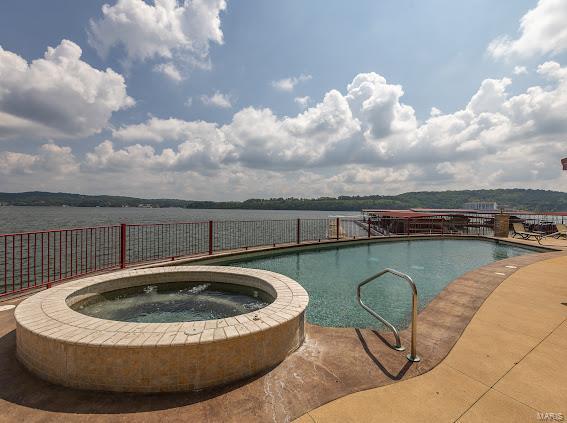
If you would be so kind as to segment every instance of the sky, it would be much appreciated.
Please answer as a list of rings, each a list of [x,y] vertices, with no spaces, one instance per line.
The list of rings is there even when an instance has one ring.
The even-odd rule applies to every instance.
[[[567,0],[516,0],[460,2],[449,0],[360,0],[354,3],[335,0],[245,0],[115,0],[79,2],[72,0],[3,0],[0,4],[0,192],[42,191],[203,200],[239,200],[254,198],[385,194],[429,190],[501,188],[529,188],[567,191],[567,172],[561,172],[560,159],[567,156]]]

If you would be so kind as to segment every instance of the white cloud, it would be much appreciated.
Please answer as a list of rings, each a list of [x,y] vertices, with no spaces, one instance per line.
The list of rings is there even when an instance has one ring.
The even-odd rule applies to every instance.
[[[26,189],[40,189],[42,185],[57,178],[56,189],[64,189],[69,179],[85,189],[107,186],[115,193],[125,193],[121,189],[133,195],[220,199],[278,195],[312,196],[346,194],[391,193],[411,190],[510,187],[526,187],[564,190],[567,175],[562,174],[558,159],[564,154],[567,128],[564,112],[567,108],[567,70],[555,62],[547,62],[538,67],[537,75],[545,81],[516,95],[507,92],[512,82],[508,78],[484,80],[465,107],[452,113],[444,113],[436,109],[426,121],[418,123],[412,108],[401,101],[403,88],[374,73],[358,74],[344,91],[330,90],[319,103],[292,117],[277,116],[270,109],[247,107],[235,113],[231,121],[222,126],[206,122],[151,118],[141,124],[118,127],[113,133],[112,139],[101,143],[83,158],[73,157],[70,150],[57,153],[80,164],[80,168],[66,167],[73,172],[73,178],[58,176],[63,165],[51,166],[51,174],[44,170],[58,155],[42,151],[36,154],[18,153],[1,153],[0,164],[5,174],[21,173],[17,176],[0,177],[0,187],[11,182],[16,186],[27,182]]]
[[[504,78],[499,80],[493,79],[486,79],[481,83],[481,87],[471,99],[466,108],[476,114],[479,114],[483,112],[499,112],[507,95],[506,88],[513,82],[508,78]]]
[[[556,62],[552,61],[548,61],[538,66],[537,70],[538,74],[540,74],[548,78],[554,79],[558,81],[562,81],[567,79],[567,68],[562,68],[560,64]]]
[[[415,130],[417,123],[413,108],[400,102],[400,99],[404,93],[400,85],[389,84],[384,77],[372,72],[357,75],[347,87],[348,94],[347,98],[354,116],[367,124],[367,134],[376,139],[384,138],[396,134],[404,134],[408,137]]]
[[[271,85],[277,90],[285,92],[292,92],[297,84],[308,81],[308,80],[312,79],[312,76],[307,74],[302,74],[296,77],[285,78],[278,80],[272,81]]]
[[[43,58],[34,60],[29,65],[26,60],[14,53],[4,50],[0,46],[0,138],[14,136],[27,136],[44,138],[83,137],[100,132],[106,126],[113,112],[134,105],[134,100],[127,95],[124,78],[111,69],[97,70],[81,60],[82,51],[78,45],[68,40],[63,40],[56,48],[49,47]]]
[[[524,75],[528,73],[528,71],[526,67],[524,66],[515,66],[513,70],[513,73],[516,75]]]
[[[346,98],[338,91],[332,90],[325,95],[322,102],[294,117],[277,118],[270,109],[246,108],[235,114],[231,123],[221,128],[228,140],[235,147],[234,158],[246,167],[268,169],[298,169],[306,167],[317,167],[330,165],[335,162],[348,161],[348,156],[335,156],[352,142],[352,137],[360,133],[360,124],[353,116]]]
[[[175,149],[167,148],[158,153],[152,146],[139,144],[131,145],[121,149],[115,149],[113,143],[107,140],[98,145],[92,152],[87,153],[84,164],[85,170],[98,172],[103,171],[118,172],[133,171],[137,172],[150,171],[158,172],[167,171],[177,172],[189,170],[205,175],[209,174],[219,168],[229,155],[232,147],[225,142],[223,135],[212,124],[207,133],[197,131],[193,134],[186,134],[186,140],[179,144]]]
[[[185,103],[184,104],[185,106],[189,108],[192,107],[193,103],[193,101],[192,97],[188,97]]]
[[[299,96],[301,97],[296,97],[294,98],[294,102],[300,106],[303,109],[307,108],[311,100],[312,99],[308,96]]]
[[[169,141],[180,142],[192,137],[201,139],[205,139],[212,136],[217,129],[217,124],[200,121],[194,121],[190,122],[174,118],[162,119],[151,117],[147,122],[139,124],[123,126],[113,131],[113,138],[120,141],[128,143],[138,143],[142,142],[161,143],[167,140]]]
[[[175,82],[181,82],[184,78],[181,73],[179,69],[173,63],[169,62],[160,64],[154,66],[154,71],[158,72],[163,74],[170,79]]]
[[[442,115],[442,111],[439,109],[435,107],[432,107],[430,111],[430,115],[431,117],[435,117],[441,115]]]
[[[49,175],[49,179],[57,179],[64,175],[77,171],[79,166],[76,158],[69,147],[63,147],[53,144],[44,144],[40,148],[37,154],[30,154],[10,152],[0,152],[0,174],[7,175],[29,174],[44,173]]]
[[[37,160],[37,156],[23,153],[11,152],[7,151],[5,152],[0,152],[0,174],[4,175],[21,174],[26,173],[30,173],[32,168],[34,164]]]
[[[202,95],[200,98],[202,103],[206,106],[226,109],[232,107],[232,99],[230,95],[221,93],[217,90],[214,94],[210,95]]]
[[[567,50],[567,2],[563,0],[539,0],[537,6],[529,11],[520,20],[520,34],[518,38],[514,39],[506,35],[501,36],[491,42],[487,51],[495,58],[505,58],[516,57],[525,58],[540,55],[556,55]]]
[[[154,0],[153,4],[149,4],[142,0],[118,0],[113,6],[106,4],[102,7],[102,15],[100,19],[90,21],[89,42],[97,51],[101,57],[105,57],[114,46],[121,46],[126,50],[127,62],[166,59],[169,64],[173,60],[207,68],[210,43],[223,44],[223,36],[221,26],[220,13],[226,9],[226,0],[186,0],[179,4],[176,0]],[[172,69],[168,68],[167,76],[171,77]]]
[[[544,145],[567,133],[567,123],[562,115],[567,108],[567,71],[554,62],[547,62],[538,68],[539,74],[549,79],[552,84],[545,87],[535,86],[518,95],[510,97],[507,91],[511,79],[485,79],[464,109],[446,115],[434,108],[428,121],[418,124],[413,108],[401,102],[403,91],[399,85],[390,84],[381,76],[373,73],[357,75],[343,94],[336,90],[329,91],[321,102],[294,117],[278,117],[269,109],[244,108],[233,115],[232,122],[220,127],[206,122],[188,122],[181,120],[152,118],[145,123],[122,127],[114,132],[114,139],[132,143],[161,142],[179,143],[190,137],[197,142],[209,138],[223,139],[223,155],[216,155],[222,165],[237,164],[246,168],[287,171],[296,171],[300,169],[319,169],[357,164],[384,167],[450,162],[467,162],[492,157],[515,146]],[[439,171],[432,165],[428,175],[436,177],[448,173]]]

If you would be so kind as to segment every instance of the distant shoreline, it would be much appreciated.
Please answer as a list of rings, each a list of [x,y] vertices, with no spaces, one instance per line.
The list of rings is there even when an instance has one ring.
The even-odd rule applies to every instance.
[[[80,206],[58,205],[48,205],[44,204],[34,205],[29,204],[21,205],[22,204],[14,205],[0,205],[0,209],[3,208],[30,207],[39,208],[43,207],[60,208],[87,209],[103,208],[112,209],[151,209],[155,210],[164,209],[197,210],[201,210],[205,211],[210,210],[221,211],[225,210],[244,211],[267,211],[265,212],[274,211],[274,212],[281,211],[295,211],[302,212],[300,211],[313,212],[360,212],[360,210],[331,210],[309,209],[277,209],[255,208],[218,208],[213,207],[209,208],[193,208],[176,206],[158,207],[139,207],[101,206]]]
[[[567,193],[555,191],[522,189],[495,189],[489,190],[434,191],[412,192],[395,195],[339,196],[335,197],[250,199],[242,201],[200,201],[172,199],[146,199],[133,197],[40,192],[0,193],[0,206],[27,206],[40,207],[45,206],[68,207],[144,208],[165,208],[233,210],[327,211],[358,211],[369,208],[390,209],[439,208],[455,209],[462,208],[465,203],[473,201],[486,201],[495,202],[506,207],[534,211],[567,211]]]

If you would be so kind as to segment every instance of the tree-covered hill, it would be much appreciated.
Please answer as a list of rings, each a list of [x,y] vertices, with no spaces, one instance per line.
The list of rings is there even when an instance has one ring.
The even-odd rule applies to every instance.
[[[143,199],[131,197],[98,195],[97,196],[62,193],[34,192],[14,193],[0,193],[0,205],[46,206],[105,207],[137,207],[141,205],[156,207],[176,207],[200,209],[210,208],[233,209],[310,210],[331,210],[358,211],[365,208],[405,209],[414,208],[461,208],[466,201],[494,201],[501,205],[513,208],[535,211],[567,211],[567,193],[554,191],[519,189],[495,189],[487,190],[436,191],[412,192],[390,196],[373,195],[367,196],[354,196],[322,197],[313,199],[296,198],[251,199],[240,202],[233,201],[229,202],[196,201],[173,199]]]

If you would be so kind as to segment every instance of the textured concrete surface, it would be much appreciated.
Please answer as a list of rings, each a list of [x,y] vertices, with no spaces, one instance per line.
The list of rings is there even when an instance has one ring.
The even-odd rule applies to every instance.
[[[564,238],[559,238],[549,237],[543,238],[539,244],[536,240],[524,240],[517,238],[512,238],[510,237],[506,240],[511,241],[516,243],[533,246],[538,246],[549,247],[558,249],[567,250],[567,240]]]
[[[408,422],[487,422],[538,422],[538,413],[552,413],[567,418],[567,385],[564,380],[567,373],[567,256],[561,256],[529,265],[507,278],[483,304],[445,360],[430,372],[410,380],[346,396],[311,411],[297,421],[326,422],[374,422],[385,421]]]
[[[418,333],[418,352],[423,360],[418,363],[409,363],[403,354],[388,347],[392,336],[377,334],[370,330],[326,328],[306,325],[306,340],[303,346],[266,374],[218,389],[191,393],[154,395],[120,394],[75,390],[50,384],[32,375],[16,360],[13,311],[0,312],[0,421],[224,421],[246,422],[287,421],[303,416],[302,421],[312,421],[310,410],[321,419],[328,417],[320,406],[327,403],[346,421],[358,421],[355,414],[343,413],[333,400],[361,391],[359,395],[368,395],[369,389],[384,385],[393,392],[400,386],[427,378],[436,389],[414,389],[412,401],[399,402],[378,401],[393,412],[398,409],[388,404],[402,404],[401,409],[425,422],[427,417],[439,415],[448,420],[459,418],[461,409],[494,403],[494,397],[485,398],[484,394],[492,389],[482,382],[446,364],[435,367],[447,356],[476,312],[490,294],[511,275],[531,269],[529,264],[566,254],[560,253],[531,254],[493,263],[463,275],[445,288],[419,316]],[[371,420],[382,420],[388,415],[380,415],[383,409],[366,402],[359,407],[352,408],[352,413],[367,408],[374,411],[366,416]],[[513,356],[495,362],[483,371],[489,377],[502,371],[502,360],[507,367],[517,357]],[[564,283],[548,277],[544,290],[548,287],[558,293],[549,295],[548,300],[557,301],[556,295],[562,295]],[[422,403],[431,405],[433,412],[415,413],[413,407]],[[403,345],[409,345],[408,332],[402,331]],[[455,380],[460,381],[458,386],[452,384]],[[436,403],[435,398],[446,398]],[[424,397],[427,391],[432,398]],[[551,339],[561,338],[560,334]]]

